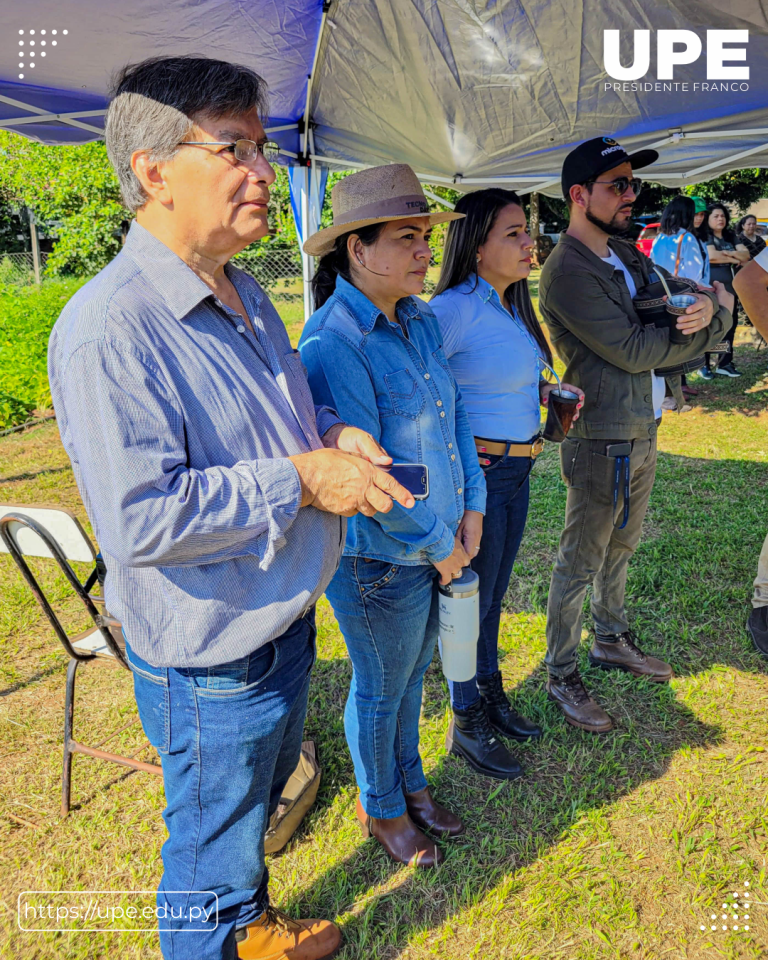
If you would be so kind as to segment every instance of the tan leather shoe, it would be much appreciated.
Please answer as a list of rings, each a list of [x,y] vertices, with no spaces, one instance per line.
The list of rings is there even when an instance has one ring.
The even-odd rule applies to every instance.
[[[631,631],[614,635],[607,643],[597,633],[588,656],[590,663],[603,669],[616,669],[628,672],[637,677],[643,677],[655,682],[668,682],[674,675],[672,667],[666,662],[645,653],[638,647]]]
[[[336,955],[341,945],[341,934],[338,927],[330,921],[313,919],[307,920],[294,920],[270,905],[258,920],[236,933],[237,952],[240,960],[325,960]]]
[[[610,716],[591,698],[584,685],[577,668],[565,678],[561,679],[551,677],[547,680],[546,688],[549,699],[556,703],[570,724],[593,733],[604,733],[612,729],[613,723]]]
[[[374,818],[367,815],[358,796],[356,812],[364,837],[372,836],[379,842],[390,857],[397,862],[412,866],[427,868],[433,867],[443,862],[444,856],[440,848],[419,829],[407,813],[395,818]]]
[[[412,821],[422,830],[429,831],[440,837],[451,837],[460,835],[465,832],[465,826],[459,818],[436,802],[432,796],[428,787],[423,790],[411,793],[404,793],[408,813]]]

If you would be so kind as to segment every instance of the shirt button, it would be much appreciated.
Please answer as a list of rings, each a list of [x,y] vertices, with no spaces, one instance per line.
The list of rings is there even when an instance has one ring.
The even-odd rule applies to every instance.
[[[445,415],[445,411],[441,411],[440,416],[441,418],[445,418],[446,414]]]
[[[238,325],[236,329],[238,333],[242,333],[241,334],[245,332],[245,326],[243,325]]]
[[[649,402],[651,401],[651,397],[648,395],[647,394],[644,398],[645,402]]]
[[[452,454],[451,456],[451,460],[455,462],[456,456]]]
[[[430,379],[430,375],[428,373],[424,374],[424,380],[428,380]]]
[[[449,449],[453,449],[453,444],[451,443],[449,443],[448,446]]]
[[[438,400],[436,404],[438,407],[442,407],[443,406],[443,402],[440,400]]]
[[[460,494],[464,491],[463,490],[460,486],[457,491],[458,494]]]

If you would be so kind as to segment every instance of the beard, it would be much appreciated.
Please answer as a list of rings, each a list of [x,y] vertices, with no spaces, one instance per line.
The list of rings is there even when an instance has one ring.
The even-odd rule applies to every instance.
[[[631,218],[628,218],[621,223],[618,219],[618,214],[613,217],[610,221],[604,221],[592,214],[588,207],[585,212],[586,218],[609,236],[620,236],[625,234],[629,231],[631,224]]]

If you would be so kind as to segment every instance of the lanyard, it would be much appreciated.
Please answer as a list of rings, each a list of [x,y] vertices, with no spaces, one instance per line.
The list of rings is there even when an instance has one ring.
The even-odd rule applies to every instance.
[[[618,529],[623,529],[626,525],[628,521],[630,512],[630,456],[620,456],[615,458],[616,464],[616,468],[613,498],[614,516],[615,514],[621,482],[621,470],[623,464],[624,470],[624,505],[623,520]]]

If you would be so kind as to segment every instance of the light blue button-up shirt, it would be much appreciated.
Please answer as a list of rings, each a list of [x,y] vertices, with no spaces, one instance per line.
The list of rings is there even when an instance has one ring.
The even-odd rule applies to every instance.
[[[515,312],[511,313],[503,306],[495,289],[485,280],[473,274],[465,282],[445,291],[431,300],[430,304],[440,324],[444,350],[462,394],[474,436],[492,440],[526,442],[540,431],[540,412],[539,385],[542,359],[538,345]]]
[[[670,274],[675,275],[675,265],[677,261],[678,247],[680,243],[680,257],[677,274],[705,285],[710,285],[710,269],[709,256],[705,244],[701,244],[690,232],[680,229],[677,234],[671,235],[659,233],[652,244],[650,259],[655,263],[665,268]]]
[[[315,408],[298,351],[293,350],[282,322],[256,281],[230,265],[226,267],[253,324],[255,335],[175,253],[135,222],[120,254],[69,301],[53,329],[49,346],[49,377],[61,435],[108,570],[105,589],[107,608],[120,619],[135,653],[155,666],[211,666],[243,657],[282,633],[320,596],[338,567],[346,521],[311,507],[300,508],[301,487],[297,471],[287,457],[322,447],[320,436],[339,420],[330,409]]]
[[[402,298],[396,307],[400,324],[392,323],[361,291],[340,277],[334,294],[306,323],[299,348],[306,367],[315,402],[331,405],[346,422],[370,432],[397,463],[425,463],[429,470],[429,497],[407,510],[395,502],[390,512],[369,518],[359,514],[349,520],[345,555],[369,557],[406,565],[422,565],[441,561],[453,553],[455,532],[466,508],[485,513],[486,488],[466,413],[443,350],[438,324],[428,305],[414,297]]]

